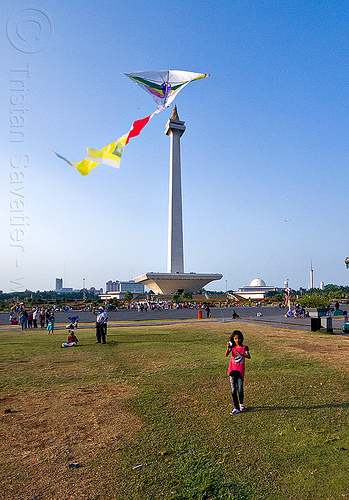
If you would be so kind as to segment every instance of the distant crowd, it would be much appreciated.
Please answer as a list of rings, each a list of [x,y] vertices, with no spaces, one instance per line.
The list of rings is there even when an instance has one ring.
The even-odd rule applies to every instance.
[[[58,308],[34,307],[29,310],[26,309],[23,303],[11,307],[9,321],[11,325],[20,325],[22,330],[32,329],[36,329],[40,326],[41,329],[46,329],[48,333],[53,334],[54,330],[55,318],[54,314]],[[68,318],[71,323],[66,326],[73,328],[77,328],[79,320],[78,316],[72,316]]]
[[[133,310],[137,310],[139,312],[144,312],[157,310],[180,309],[199,309],[206,310],[207,304],[200,302],[183,302],[177,303],[173,301],[151,302],[143,301],[145,302],[132,302],[127,305],[127,309]],[[232,307],[232,304],[228,302],[211,303],[209,307]],[[107,305],[107,310],[109,310],[108,303]]]
[[[41,328],[45,328],[53,334],[55,317],[54,319],[54,311],[55,310],[43,307],[39,309],[38,307],[34,307],[28,311],[25,308],[24,304],[20,304],[12,307],[10,311],[10,315],[9,320],[12,325],[20,324],[22,330],[33,329],[31,328],[37,329],[39,324]]]

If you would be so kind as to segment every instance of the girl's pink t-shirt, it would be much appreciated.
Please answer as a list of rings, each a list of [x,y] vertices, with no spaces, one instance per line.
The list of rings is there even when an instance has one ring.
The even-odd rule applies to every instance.
[[[242,377],[242,379],[244,379],[245,367],[245,358],[237,353],[240,353],[245,354],[245,351],[247,346],[244,345],[240,347],[232,347],[233,351],[237,354],[232,353],[231,358],[229,363],[228,374],[229,376],[231,372],[232,371],[237,371],[241,373]]]

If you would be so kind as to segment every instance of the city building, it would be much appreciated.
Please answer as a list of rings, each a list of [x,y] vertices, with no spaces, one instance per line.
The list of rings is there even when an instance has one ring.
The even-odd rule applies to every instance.
[[[56,278],[55,283],[56,281],[55,290],[55,291],[59,291],[62,290],[63,286],[63,279],[61,278]]]
[[[96,289],[95,287],[91,287],[88,291],[88,292],[93,293],[96,295],[104,294],[103,293],[103,288]]]
[[[63,288],[63,278],[56,278],[55,283],[56,283],[55,292],[58,293],[69,293],[73,292],[73,288]]]
[[[58,293],[65,293],[80,292],[80,289],[76,289],[63,287],[63,278],[56,278],[55,282],[56,282],[55,292]],[[84,286],[82,289],[93,293],[97,295],[98,295],[103,293],[103,288],[96,289],[95,287],[91,287],[88,291]]]
[[[140,283],[136,283],[136,282],[132,280],[128,281],[120,281],[116,280],[116,281],[109,280],[106,284],[106,294],[101,294],[101,298],[104,300],[107,300],[111,298],[123,299],[126,292],[131,292],[134,297],[144,294],[145,290],[144,285]]]
[[[108,280],[110,281],[106,282],[106,293],[115,292],[119,291],[119,287],[120,283],[117,279],[116,281]]]

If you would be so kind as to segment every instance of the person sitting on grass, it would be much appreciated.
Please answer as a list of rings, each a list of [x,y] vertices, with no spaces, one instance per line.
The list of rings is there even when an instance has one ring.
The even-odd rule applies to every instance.
[[[61,347],[63,348],[68,347],[77,346],[78,340],[75,334],[74,330],[69,330],[68,342],[62,344]]]

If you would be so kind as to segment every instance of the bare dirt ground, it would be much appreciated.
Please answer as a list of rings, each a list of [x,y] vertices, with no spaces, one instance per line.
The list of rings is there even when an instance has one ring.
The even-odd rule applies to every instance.
[[[1,416],[2,435],[1,448],[2,459],[5,463],[5,485],[0,494],[2,499],[89,499],[100,498],[96,493],[96,483],[103,479],[103,484],[107,484],[107,476],[113,472],[100,462],[87,473],[85,467],[67,469],[67,464],[87,464],[98,457],[103,457],[103,449],[116,452],[121,449],[132,433],[138,429],[140,424],[135,417],[127,413],[123,408],[123,403],[130,393],[128,386],[101,385],[64,391],[31,392],[28,394],[11,396],[3,399],[1,403],[17,409]],[[91,476],[91,470],[95,470],[95,477]]]

